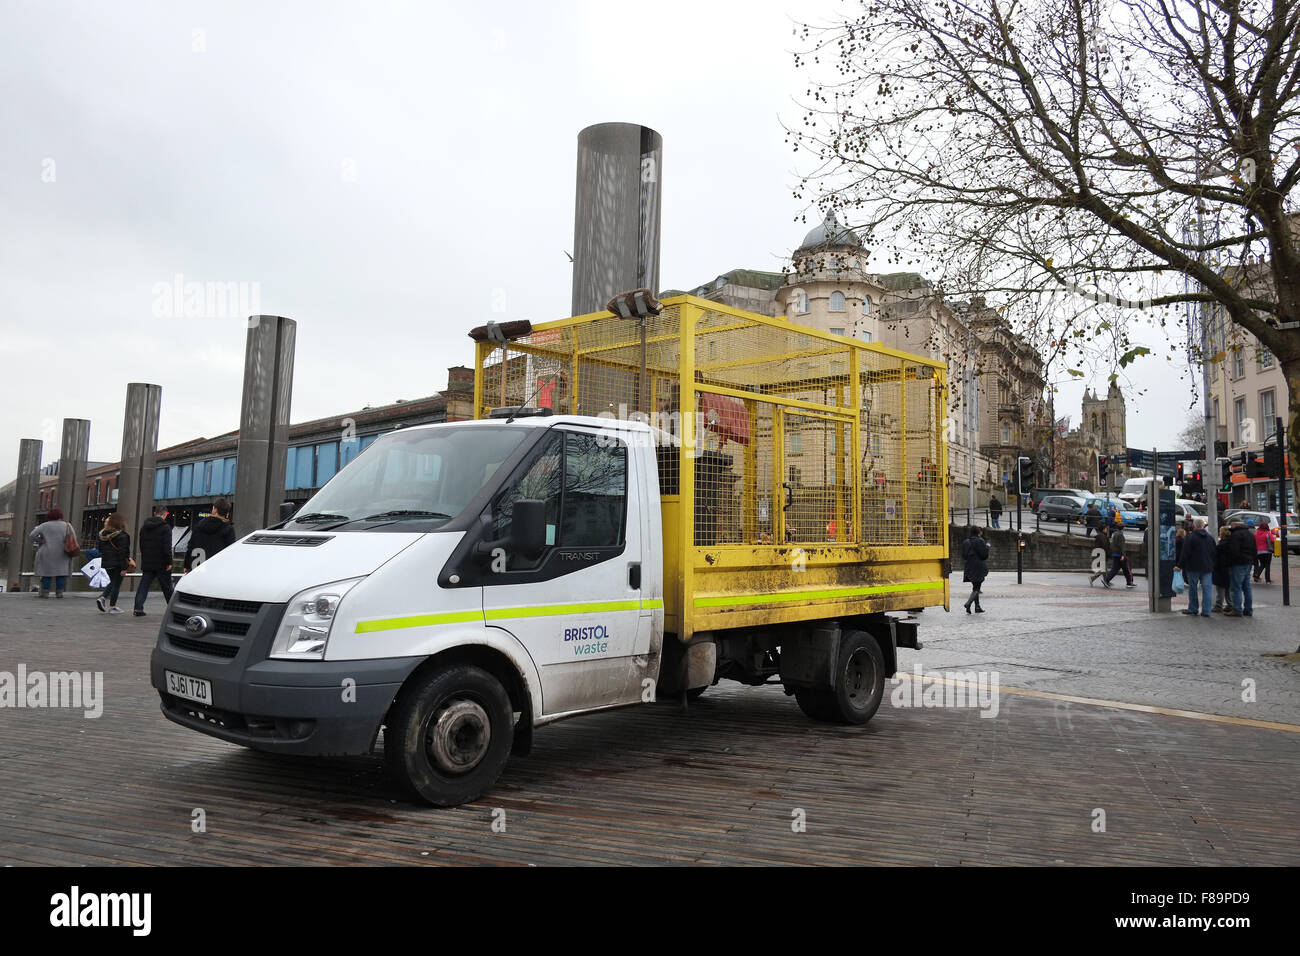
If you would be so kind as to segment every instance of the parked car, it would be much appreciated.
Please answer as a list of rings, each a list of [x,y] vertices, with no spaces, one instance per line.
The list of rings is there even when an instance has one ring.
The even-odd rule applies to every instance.
[[[1083,496],[1069,495],[1052,495],[1043,498],[1037,509],[1039,517],[1044,521],[1063,521],[1067,523],[1082,522],[1087,505],[1087,498]]]
[[[1274,529],[1280,529],[1280,513],[1245,509],[1232,509],[1223,514],[1222,520],[1225,524],[1237,517],[1254,522],[1257,528],[1262,518],[1268,518],[1270,527]],[[1289,513],[1287,519],[1286,531],[1288,552],[1300,554],[1300,524],[1295,513]]]
[[[1028,502],[1030,509],[1036,511],[1044,498],[1050,496],[1066,496],[1088,498],[1093,493],[1085,490],[1070,488],[1035,488],[1031,493]]]
[[[1122,500],[1116,498],[1108,499],[1094,496],[1087,500],[1085,507],[1090,507],[1095,504],[1104,517],[1112,510],[1118,510],[1126,528],[1144,530],[1147,526],[1147,515],[1142,512],[1129,509]]]

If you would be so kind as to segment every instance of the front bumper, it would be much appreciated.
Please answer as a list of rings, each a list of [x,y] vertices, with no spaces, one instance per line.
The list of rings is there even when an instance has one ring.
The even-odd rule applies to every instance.
[[[286,605],[194,597],[177,591],[167,609],[151,659],[151,683],[160,695],[163,716],[179,725],[258,750],[304,755],[349,755],[370,753],[391,704],[408,675],[421,663],[422,658],[398,658],[362,661],[275,661],[266,658]],[[169,694],[165,676],[167,670],[211,682],[212,704],[197,703]],[[183,624],[191,615],[202,615],[213,624],[208,633],[196,638],[187,632]]]

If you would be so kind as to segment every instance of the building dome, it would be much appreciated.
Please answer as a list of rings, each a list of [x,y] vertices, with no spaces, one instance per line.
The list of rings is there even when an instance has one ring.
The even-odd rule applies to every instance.
[[[862,243],[853,231],[840,225],[833,208],[827,210],[824,221],[808,232],[800,246],[796,249],[797,253],[830,246],[849,246],[861,249]]]

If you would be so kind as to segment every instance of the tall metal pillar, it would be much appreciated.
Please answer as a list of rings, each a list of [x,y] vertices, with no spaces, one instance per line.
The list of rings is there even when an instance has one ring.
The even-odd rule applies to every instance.
[[[128,387],[124,420],[119,483],[119,496],[116,509],[126,523],[126,529],[131,539],[133,554],[138,552],[138,532],[141,522],[150,515],[153,502],[154,482],[161,401],[161,386],[143,383],[129,383]]]
[[[21,439],[20,443],[18,467],[13,504],[13,516],[6,568],[9,590],[17,591],[21,590],[21,573],[34,569],[34,551],[28,538],[35,525],[40,474],[40,465],[43,443],[36,439]]]
[[[629,123],[606,123],[590,126],[579,133],[578,146],[572,298],[572,315],[601,311],[613,295],[636,288],[647,288],[658,294],[663,147],[661,134],[649,128]]]
[[[65,418],[63,422],[57,504],[80,538],[86,497],[85,484],[88,457],[90,421],[81,419]]]
[[[279,505],[284,498],[286,460],[297,322],[286,317],[261,315],[250,317],[247,339],[237,458],[234,522],[237,535],[241,537],[278,520]]]

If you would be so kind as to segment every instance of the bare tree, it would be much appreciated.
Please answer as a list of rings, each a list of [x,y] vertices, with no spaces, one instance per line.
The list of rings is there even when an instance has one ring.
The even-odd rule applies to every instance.
[[[1186,422],[1175,438],[1175,444],[1178,449],[1192,449],[1201,447],[1205,443],[1204,420],[1200,411],[1194,410],[1188,412]],[[1206,450],[1206,462],[1214,462],[1214,450],[1210,448]]]
[[[1203,319],[1212,306],[1276,355],[1290,390],[1289,445],[1300,451],[1300,265],[1294,199],[1300,171],[1300,0],[1028,0],[862,0],[855,17],[799,30],[804,48],[796,60],[810,75],[802,121],[787,131],[793,147],[813,157],[798,194],[835,207],[887,264],[915,263],[934,273],[948,295],[994,294],[1048,358],[1068,355],[1076,365],[1102,345],[1113,376],[1149,349],[1134,342],[1143,321],[1162,326]],[[1193,347],[1193,361],[1223,360]],[[1265,269],[1267,281],[1236,279]]]

